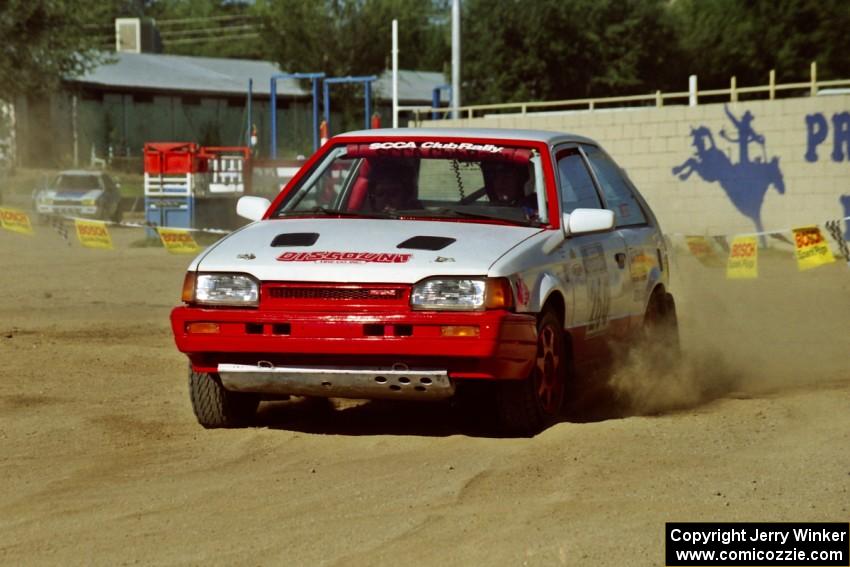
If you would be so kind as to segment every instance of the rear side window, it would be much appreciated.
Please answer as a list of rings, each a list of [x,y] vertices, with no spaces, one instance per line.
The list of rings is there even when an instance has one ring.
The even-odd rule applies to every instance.
[[[645,224],[647,220],[631,188],[621,173],[618,167],[606,154],[596,147],[588,146],[582,146],[596,175],[603,193],[607,208],[614,210],[616,226],[624,226]]]
[[[584,159],[576,148],[570,148],[557,153],[556,156],[561,187],[562,213],[570,213],[578,208],[587,208],[598,209],[602,207],[599,197],[590,174],[585,163]]]

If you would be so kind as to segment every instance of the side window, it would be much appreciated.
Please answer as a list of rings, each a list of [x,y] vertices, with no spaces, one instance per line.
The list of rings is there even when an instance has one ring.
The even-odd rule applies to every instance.
[[[336,201],[341,190],[354,171],[354,166],[358,160],[354,159],[341,158],[333,160],[333,163],[312,179],[309,183],[302,186],[283,207],[284,210],[308,210],[313,207],[332,207]]]
[[[597,209],[602,208],[600,200],[584,161],[577,149],[572,148],[558,152],[556,156],[561,187],[562,203],[562,213],[569,213],[578,208],[590,208]]]
[[[608,208],[614,211],[616,226],[623,226],[645,224],[647,220],[631,188],[620,172],[618,167],[606,154],[596,147],[588,146],[582,146],[597,177]]]

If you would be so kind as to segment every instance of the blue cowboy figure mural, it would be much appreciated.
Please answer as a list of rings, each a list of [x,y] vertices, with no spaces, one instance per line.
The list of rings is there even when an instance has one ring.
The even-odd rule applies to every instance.
[[[745,111],[739,120],[729,109],[726,105],[724,110],[737,131],[737,137],[729,136],[724,129],[719,130],[720,136],[726,140],[738,144],[739,158],[738,163],[732,163],[730,157],[717,147],[711,130],[703,125],[691,129],[692,144],[695,148],[695,155],[671,170],[684,182],[695,172],[706,182],[720,184],[730,200],[739,211],[752,220],[758,232],[763,232],[761,211],[765,195],[769,187],[773,186],[780,194],[784,194],[785,188],[778,157],[767,160],[764,136],[757,134],[752,125],[754,118],[751,112]],[[750,143],[757,143],[761,149],[761,156],[750,159]]]

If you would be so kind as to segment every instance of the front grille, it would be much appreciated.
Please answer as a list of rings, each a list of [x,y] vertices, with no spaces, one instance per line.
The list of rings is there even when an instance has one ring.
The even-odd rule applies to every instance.
[[[379,301],[383,300],[396,301],[403,298],[405,289],[397,288],[372,287],[360,288],[309,287],[273,287],[268,290],[270,298],[282,300],[314,300],[347,301],[358,300]]]

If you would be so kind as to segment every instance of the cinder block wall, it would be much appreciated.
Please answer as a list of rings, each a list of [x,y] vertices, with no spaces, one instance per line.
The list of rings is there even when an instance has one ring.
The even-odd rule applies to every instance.
[[[850,94],[763,101],[626,109],[535,115],[494,115],[489,117],[425,122],[426,127],[468,127],[523,128],[574,132],[597,140],[622,166],[653,207],[665,232],[692,234],[736,234],[756,232],[759,214],[763,230],[778,230],[850,216]],[[692,159],[680,175],[694,168],[685,181],[672,171]],[[741,143],[732,141],[750,132],[743,157]],[[737,126],[726,113],[726,108],[738,122]],[[784,193],[779,192],[777,185],[784,186]]]

